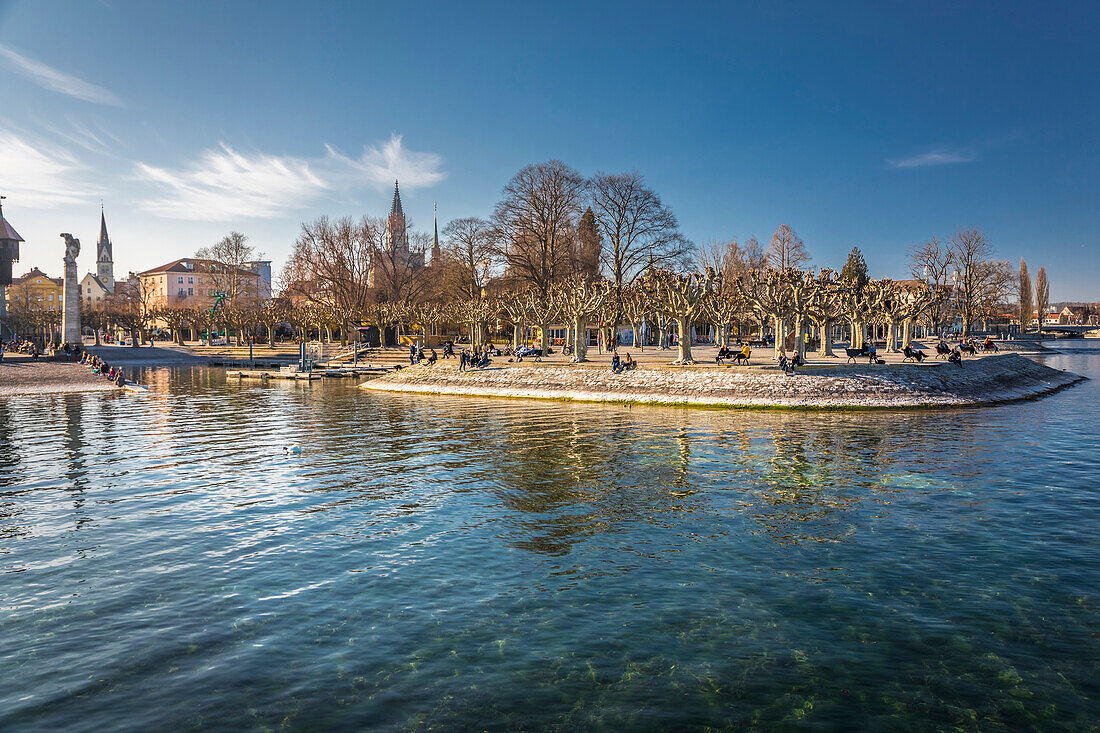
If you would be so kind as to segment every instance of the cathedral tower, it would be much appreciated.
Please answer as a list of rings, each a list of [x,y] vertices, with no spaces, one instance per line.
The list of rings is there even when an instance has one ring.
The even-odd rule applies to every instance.
[[[97,246],[97,276],[109,293],[114,293],[115,283],[113,272],[113,255],[112,246],[107,232],[104,214],[101,207],[101,229]]]

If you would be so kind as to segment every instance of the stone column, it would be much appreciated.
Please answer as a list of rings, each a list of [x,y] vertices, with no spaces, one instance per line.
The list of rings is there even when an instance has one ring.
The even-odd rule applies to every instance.
[[[66,241],[66,253],[64,259],[62,341],[73,345],[82,343],[80,324],[80,296],[76,260],[80,250],[79,240],[66,233],[61,235]]]

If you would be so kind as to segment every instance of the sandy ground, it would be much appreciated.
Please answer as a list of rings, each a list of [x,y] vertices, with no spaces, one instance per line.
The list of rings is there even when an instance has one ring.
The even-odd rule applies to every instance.
[[[115,391],[119,389],[104,377],[92,374],[89,368],[76,363],[48,362],[42,359],[34,360],[27,356],[6,353],[0,367],[0,396],[27,394],[49,394],[69,392],[102,391]]]

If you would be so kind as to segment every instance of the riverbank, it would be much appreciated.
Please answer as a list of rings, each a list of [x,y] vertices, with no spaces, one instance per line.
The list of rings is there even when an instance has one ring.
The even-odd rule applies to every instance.
[[[0,397],[15,395],[99,391],[120,391],[117,386],[102,376],[93,374],[89,368],[74,362],[54,362],[41,359],[36,360],[22,354],[5,354],[3,361],[0,365]]]
[[[713,366],[642,368],[623,374],[612,374],[605,364],[557,365],[502,363],[498,358],[489,369],[460,372],[450,363],[411,367],[362,384],[362,388],[380,391],[606,402],[765,408],[864,409],[973,406],[1026,399],[1048,394],[1085,379],[1079,375],[1053,369],[1016,354],[999,354],[966,360],[961,367],[934,359],[921,364],[839,364],[801,369],[791,377],[774,368],[745,368]]]

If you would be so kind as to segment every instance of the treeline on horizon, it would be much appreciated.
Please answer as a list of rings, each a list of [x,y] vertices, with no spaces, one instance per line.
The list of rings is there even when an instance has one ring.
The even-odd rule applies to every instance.
[[[237,274],[256,253],[238,231],[195,254],[211,262],[209,276],[226,296],[222,313],[203,314],[201,308],[157,308],[138,282],[124,283],[102,307],[86,309],[85,323],[93,329],[108,324],[141,332],[155,319],[175,330],[218,319],[273,334],[275,323],[314,323],[336,328],[343,337],[355,324],[373,324],[380,329],[437,328],[443,322],[468,326],[473,339],[486,336],[494,322],[540,327],[545,340],[546,324],[564,322],[577,329],[594,319],[612,329],[622,324],[677,322],[683,328],[703,320],[722,327],[720,337],[732,326],[768,325],[778,334],[823,329],[838,320],[849,323],[854,343],[873,325],[908,326],[921,321],[937,333],[946,323],[961,320],[964,334],[977,322],[1012,311],[1027,328],[1034,308],[1049,305],[1049,284],[1041,267],[1033,287],[1023,259],[1018,269],[1002,259],[979,229],[960,230],[944,241],[935,237],[909,250],[910,280],[871,279],[860,249],[854,247],[840,270],[812,268],[809,251],[790,225],[780,224],[765,247],[757,239],[714,241],[696,247],[681,234],[676,216],[638,172],[586,176],[558,160],[525,166],[504,187],[490,218],[456,218],[443,227],[437,252],[430,233],[409,228],[410,252],[389,244],[388,234],[396,223],[384,217],[323,217],[304,223],[280,277],[276,297],[261,303]]]

